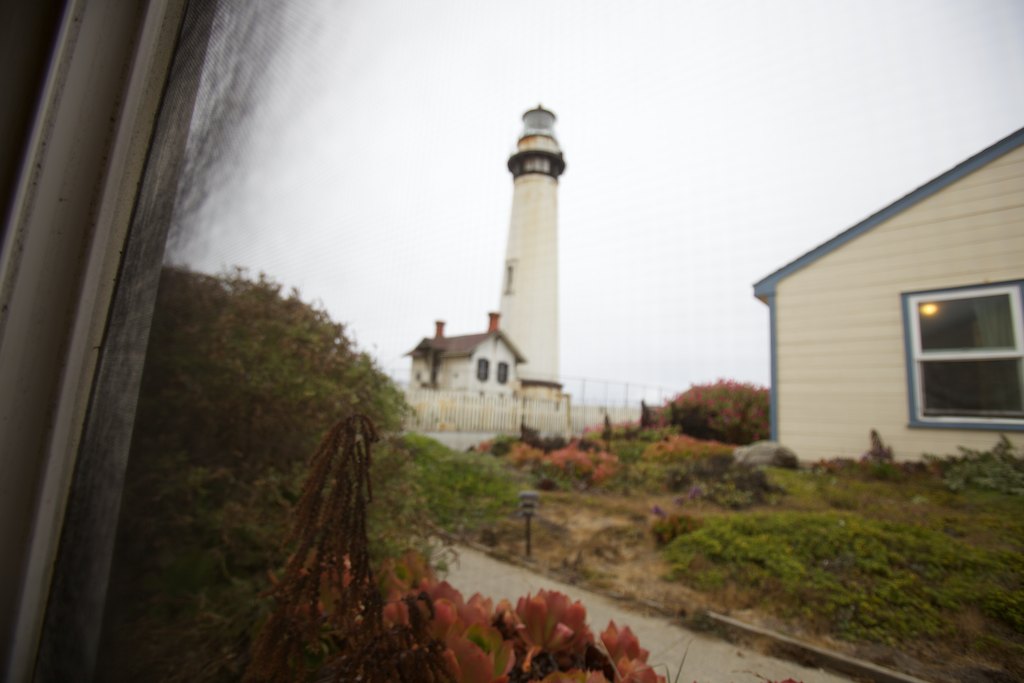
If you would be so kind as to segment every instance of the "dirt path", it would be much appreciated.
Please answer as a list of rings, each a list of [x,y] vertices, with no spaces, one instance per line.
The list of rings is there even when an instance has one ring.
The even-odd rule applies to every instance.
[[[648,616],[628,610],[620,604],[602,596],[496,560],[481,552],[459,545],[456,559],[448,571],[447,580],[467,597],[478,592],[495,600],[508,599],[513,601],[527,594],[543,589],[560,591],[586,604],[590,628],[596,632],[604,629],[610,619],[621,625],[628,625],[637,635],[642,646],[650,651],[649,663],[672,682],[682,661],[682,671],[678,678],[679,683],[692,681],[722,683],[759,683],[766,680],[779,681],[789,678],[806,683],[830,683],[851,680],[824,671],[807,668],[681,628],[662,617]]]

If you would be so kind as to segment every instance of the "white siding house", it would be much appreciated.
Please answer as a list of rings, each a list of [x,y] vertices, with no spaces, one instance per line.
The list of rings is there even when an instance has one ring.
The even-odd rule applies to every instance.
[[[443,321],[437,321],[434,338],[424,338],[408,355],[412,357],[410,388],[421,388],[487,394],[511,395],[519,389],[518,364],[526,360],[498,326],[499,315],[491,312],[487,333],[445,337]]]
[[[869,447],[869,431],[875,428],[899,459],[917,459],[924,453],[957,453],[957,447],[990,448],[1003,433],[1019,446],[1024,445],[1024,309],[1024,133],[1021,129],[755,284],[755,295],[770,307],[773,437],[794,449],[803,460],[859,456]]]

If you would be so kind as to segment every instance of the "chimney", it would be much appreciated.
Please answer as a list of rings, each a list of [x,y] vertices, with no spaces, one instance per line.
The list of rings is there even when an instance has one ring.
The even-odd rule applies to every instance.
[[[489,318],[488,333],[498,332],[499,328],[499,321],[500,313],[495,312],[488,313]]]
[[[444,330],[445,322],[441,320],[437,320],[439,321],[435,321],[436,330],[435,331],[435,338],[440,339],[444,337]]]

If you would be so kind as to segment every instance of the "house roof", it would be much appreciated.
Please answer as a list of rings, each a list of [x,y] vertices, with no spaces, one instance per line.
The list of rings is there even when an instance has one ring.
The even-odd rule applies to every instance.
[[[1024,145],[1024,127],[968,159],[893,203],[839,234],[754,284],[754,296],[767,303],[769,297],[774,296],[777,285],[782,279],[807,266],[899,213],[906,210],[994,160]]]
[[[489,339],[498,338],[509,347],[518,362],[525,362],[526,358],[521,353],[501,330],[493,332],[436,338],[423,338],[416,347],[405,355],[415,357],[425,356],[429,350],[439,351],[442,357],[455,357],[472,355],[476,348]]]

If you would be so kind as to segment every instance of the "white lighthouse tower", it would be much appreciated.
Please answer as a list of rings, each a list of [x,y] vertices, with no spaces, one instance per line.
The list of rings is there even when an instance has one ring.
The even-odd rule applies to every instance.
[[[566,166],[554,132],[555,114],[539,106],[523,114],[524,129],[518,141],[517,150],[508,160],[508,167],[514,178],[514,189],[500,307],[503,328],[525,356],[527,362],[519,366],[522,393],[541,397],[559,395],[561,391],[559,376],[557,198],[558,180]]]

